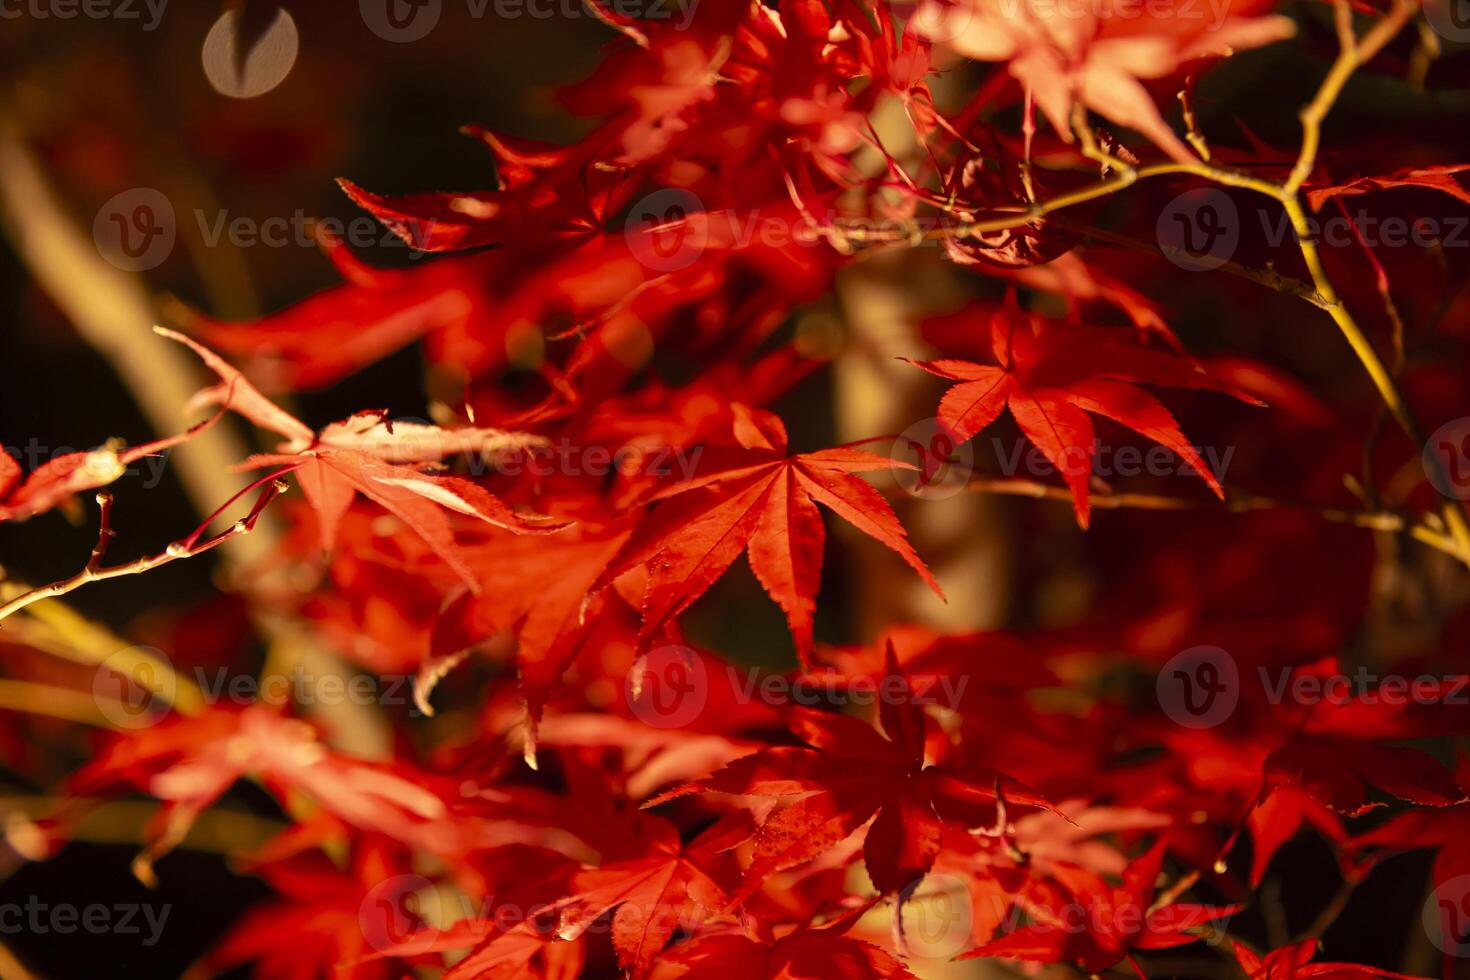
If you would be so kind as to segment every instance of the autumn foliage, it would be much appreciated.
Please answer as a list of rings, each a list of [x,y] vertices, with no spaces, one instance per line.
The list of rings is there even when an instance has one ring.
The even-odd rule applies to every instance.
[[[7,677],[36,686],[24,704],[5,696],[7,744],[90,719],[100,730],[48,808],[6,824],[22,860],[49,860],[124,797],[150,801],[131,869],[154,888],[240,799],[272,833],[224,844],[234,871],[270,889],[201,954],[200,976],[251,967],[259,977],[644,978],[1076,976],[1327,978],[1453,975],[1470,942],[1470,693],[1465,688],[1470,438],[1463,268],[1443,229],[1470,201],[1457,160],[1359,146],[1324,125],[1350,85],[1423,85],[1439,22],[1413,0],[1298,4],[1021,0],[700,0],[687,24],[596,8],[610,38],[595,73],[558,97],[589,126],[568,146],[467,126],[485,161],[480,188],[389,192],[343,178],[348,198],[426,258],[379,269],[323,233],[340,284],[265,317],[234,323],[173,301],[149,344],[184,357],[204,381],[174,430],[24,466],[0,453],[0,522],[102,521],[95,551],[52,586],[5,582],[0,605]],[[167,564],[219,560],[240,621],[210,629],[267,651],[228,662],[255,685],[212,687],[165,649],[79,647],[70,595]],[[150,544],[108,494],[138,459],[188,454],[217,428],[248,433],[253,450],[232,461],[238,493]],[[1210,80],[1270,44],[1295,45],[1315,88],[1289,136],[1256,133],[1200,103]],[[410,347],[423,353],[431,396],[416,419],[375,408],[319,418],[296,404]],[[1304,378],[1233,333],[1276,302],[1326,361]],[[1400,247],[1356,225],[1345,243],[1321,229],[1360,204],[1439,231]],[[271,687],[306,662],[374,694],[341,699]],[[1377,948],[1343,927],[1385,909]],[[47,706],[41,690],[83,698],[93,718]],[[976,563],[981,548],[1003,539],[1011,565]],[[1192,317],[1232,324],[1207,342]],[[977,611],[1004,594],[1010,616]]]

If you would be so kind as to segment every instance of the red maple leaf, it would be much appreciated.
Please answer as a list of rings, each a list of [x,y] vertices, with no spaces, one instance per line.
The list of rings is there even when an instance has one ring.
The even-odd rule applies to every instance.
[[[1234,943],[1234,954],[1249,980],[1374,980],[1423,980],[1413,976],[1356,964],[1323,962],[1311,963],[1318,951],[1318,940],[1307,940],[1276,949],[1261,956],[1239,942]]]
[[[696,928],[724,908],[733,865],[730,858],[722,858],[730,867],[720,868],[721,855],[750,837],[753,828],[744,814],[736,814],[719,822],[687,844],[681,844],[676,827],[661,820],[652,828],[644,855],[581,871],[573,878],[573,894],[558,905],[560,921],[557,931],[561,939],[577,939],[600,917],[612,910],[612,939],[620,965],[634,977],[645,976],[678,927]]]
[[[733,976],[757,980],[783,980],[798,977],[829,977],[838,980],[915,980],[899,959],[883,949],[845,934],[872,905],[868,902],[820,926],[805,923],[777,938],[772,936],[755,939],[737,932],[714,933],[677,947],[664,958],[664,962],[686,968],[678,980],[721,980]]]
[[[1470,205],[1470,193],[1456,178],[1470,170],[1470,164],[1451,165],[1404,169],[1385,176],[1360,177],[1339,185],[1310,188],[1307,194],[1309,203],[1314,210],[1320,210],[1323,204],[1332,199],[1400,188],[1419,188],[1439,191]]]
[[[872,485],[851,474],[864,471],[911,468],[909,464],[859,450],[838,448],[788,457],[786,427],[773,414],[736,405],[734,433],[743,451],[733,455],[706,453],[728,464],[656,494],[653,499],[663,501],[635,530],[633,538],[593,586],[598,589],[636,566],[648,565],[648,585],[643,601],[644,635],[650,634],[697,600],[745,550],[757,579],[785,613],[799,653],[806,663],[813,643],[812,618],[820,578],[825,532],[816,504],[821,503],[900,555],[942,598],[943,592],[909,542],[892,509]]]
[[[1064,11],[1037,0],[1012,5],[989,0],[969,0],[951,5],[931,0],[922,23],[926,32],[951,40],[956,50],[978,60],[1007,62],[1011,74],[1027,89],[1058,133],[1070,138],[1073,103],[1083,104],[1118,124],[1139,131],[1175,159],[1192,163],[1196,158],[1163,120],[1143,81],[1170,76],[1190,61],[1266,44],[1292,36],[1293,22],[1282,16],[1229,16],[1218,23],[1183,14],[1183,6],[1172,4],[1141,20],[1127,4],[1100,4],[1085,11]],[[1226,5],[1224,13],[1247,12],[1255,5],[1237,1]]]
[[[153,880],[152,863],[181,842],[201,813],[245,775],[257,776],[282,799],[292,790],[304,792],[342,822],[404,841],[423,840],[418,831],[448,815],[444,801],[416,778],[388,767],[328,751],[307,722],[287,717],[268,705],[258,704],[241,711],[214,709],[195,717],[169,716],[148,728],[118,736],[73,775],[69,788],[80,797],[132,783],[164,803],[148,827],[146,847],[133,864],[141,880]]]
[[[587,624],[589,610],[604,599],[589,596],[590,587],[629,537],[626,523],[590,517],[549,540],[494,532],[482,542],[464,545],[461,549],[481,588],[465,592],[447,604],[434,627],[431,654],[448,659],[493,635],[514,628],[517,634],[516,661],[521,691],[527,705],[531,741],[527,754],[534,751],[535,730],[547,696],[578,650],[577,639]]]
[[[238,371],[208,349],[175,332],[156,327],[160,334],[190,346],[222,380],[196,394],[192,404],[228,407],[261,427],[286,438],[278,453],[258,455],[240,465],[247,468],[275,467],[293,473],[309,503],[317,511],[323,549],[331,552],[339,524],[358,492],[400,518],[476,591],[480,586],[457,548],[447,510],[521,533],[548,534],[567,526],[543,517],[519,513],[473,481],[425,470],[425,466],[455,454],[522,447],[535,442],[534,437],[495,429],[471,428],[449,430],[421,423],[391,423],[382,412],[363,412],[316,432],[260,394]]]
[[[373,911],[373,888],[396,875],[409,875],[408,856],[386,840],[365,835],[354,842],[349,869],[343,871],[320,851],[311,851],[251,867],[278,894],[274,899],[247,911],[205,958],[203,965],[213,973],[223,973],[245,963],[256,963],[256,975],[278,977],[284,980],[312,980],[329,975],[348,980],[392,980],[408,967],[404,961],[366,957],[373,952],[372,938],[364,929],[364,916]]]
[[[1447,807],[1465,801],[1466,794],[1437,760],[1425,753],[1409,747],[1378,744],[1362,739],[1321,736],[1306,736],[1290,742],[1273,752],[1263,764],[1266,787],[1296,786],[1321,803],[1347,816],[1356,816],[1383,804],[1368,799],[1368,787],[1373,786],[1399,799],[1423,806]]]
[[[1235,906],[1211,906],[1188,903],[1155,904],[1156,889],[1167,842],[1161,840],[1124,870],[1121,885],[1112,885],[1097,875],[1077,870],[1060,877],[1068,887],[1027,908],[1034,921],[963,955],[961,959],[1000,957],[1047,963],[1075,963],[1090,973],[1098,973],[1125,959],[1131,960],[1131,950],[1165,949],[1188,944],[1202,938],[1195,930],[1237,910]]]
[[[752,894],[769,874],[807,862],[836,846],[872,819],[865,838],[864,855],[869,877],[881,894],[900,892],[927,874],[939,852],[942,827],[946,822],[964,828],[1001,826],[1001,832],[1009,831],[1004,819],[1009,806],[1054,809],[1045,798],[1010,776],[978,767],[926,763],[926,716],[905,676],[897,671],[891,651],[879,714],[882,734],[856,718],[802,708],[792,709],[787,725],[809,747],[774,747],[740,758],[709,776],[674,789],[647,803],[650,807],[687,794],[716,792],[776,798],[802,797],[775,811],[763,822],[756,836],[755,858],[735,899],[739,901]]]
[[[214,422],[217,416],[212,416],[183,433],[131,447],[123,447],[113,440],[91,451],[62,454],[46,462],[24,477],[21,466],[8,452],[0,451],[0,522],[25,520],[63,504],[77,493],[110,485],[125,474],[129,466],[138,460],[156,454],[187,441]]]
[[[1399,851],[1435,849],[1432,878],[1435,887],[1463,875],[1470,875],[1470,803],[1456,806],[1442,809],[1413,809],[1393,816],[1381,825],[1354,838],[1351,843],[1355,854],[1366,848],[1383,848]],[[1461,754],[1457,765],[1456,778],[1462,787],[1470,786],[1470,757]]]
[[[1061,326],[1023,314],[1011,292],[1005,302],[990,320],[994,365],[947,359],[911,362],[938,376],[959,382],[945,393],[937,413],[957,441],[969,440],[1008,408],[1023,433],[1063,475],[1071,489],[1079,525],[1088,526],[1090,512],[1088,489],[1093,470],[1094,430],[1088,412],[1115,420],[1175,452],[1223,499],[1221,484],[1186,439],[1167,407],[1135,384],[1140,383],[1233,392],[1184,359],[1121,342],[1116,331]]]

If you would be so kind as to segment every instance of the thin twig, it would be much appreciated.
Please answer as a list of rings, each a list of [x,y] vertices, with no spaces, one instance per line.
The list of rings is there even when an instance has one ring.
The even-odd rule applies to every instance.
[[[1319,914],[1308,928],[1292,942],[1296,943],[1320,939],[1346,909],[1360,881],[1356,876],[1343,877],[1338,889],[1328,904]]]
[[[98,501],[102,509],[102,521],[98,541],[86,566],[77,574],[54,583],[27,591],[0,606],[0,621],[39,601],[64,595],[90,583],[146,572],[179,559],[195,557],[252,531],[268,504],[288,488],[284,482],[276,480],[264,489],[248,514],[225,530],[207,538],[196,539],[196,535],[170,543],[163,552],[111,567],[101,567],[100,562],[113,533],[109,525],[111,498],[108,494],[98,494]]]
[[[1415,539],[1462,560],[1468,557],[1458,549],[1456,542],[1432,528],[1408,522],[1403,516],[1391,512],[1369,513],[1285,502],[1262,496],[1228,490],[1223,505],[1225,512],[1234,514],[1273,509],[1289,509],[1310,513],[1326,521],[1378,531],[1408,534]],[[1218,505],[1210,500],[1124,492],[1126,493],[1089,493],[1089,503],[1095,509],[1111,510],[1128,509],[1175,511],[1210,509]],[[1029,480],[990,478],[973,478],[964,486],[967,492],[1022,497],[1068,503],[1073,499],[1070,489]]]

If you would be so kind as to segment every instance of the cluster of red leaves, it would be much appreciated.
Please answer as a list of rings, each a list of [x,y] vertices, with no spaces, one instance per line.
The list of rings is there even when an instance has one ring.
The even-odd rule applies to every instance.
[[[1150,607],[1074,630],[946,635],[898,625],[870,646],[832,647],[814,639],[829,509],[941,591],[886,497],[858,474],[914,468],[855,445],[794,452],[774,404],[819,367],[782,328],[795,308],[824,294],[853,252],[858,222],[945,228],[949,258],[1007,289],[1003,304],[970,308],[932,336],[960,338],[919,368],[952,382],[936,412],[947,439],[963,444],[1006,414],[1063,476],[1081,526],[1089,523],[1095,416],[1170,449],[1219,496],[1222,486],[1152,387],[1314,403],[1265,367],[1238,360],[1220,373],[1184,353],[1151,303],[1070,251],[1077,238],[1041,218],[997,241],[963,231],[977,215],[1013,213],[1031,191],[1031,146],[979,121],[980,112],[1033,102],[1054,127],[1034,187],[1068,189],[1109,174],[1070,144],[1077,105],[1153,139],[1155,159],[1189,159],[1146,86],[1203,56],[1285,37],[1290,25],[1242,4],[1209,36],[1176,19],[1062,18],[1055,4],[973,2],[920,11],[906,29],[887,3],[706,0],[687,29],[600,12],[622,35],[594,77],[564,93],[569,108],[600,120],[583,141],[561,148],[470,128],[494,157],[496,190],[388,197],[342,182],[349,196],[420,250],[454,254],[408,270],[372,270],[326,241],[346,284],[254,324],[189,319],[187,343],[219,378],[195,403],[238,415],[282,442],[239,466],[295,481],[306,505],[289,507],[281,562],[319,570],[309,592],[262,585],[257,600],[367,671],[418,673],[418,701],[469,699],[465,726],[427,752],[400,738],[389,761],[353,758],[277,706],[216,707],[110,737],[69,786],[80,799],[137,789],[163,802],[137,869],[143,877],[238,780],[255,780],[291,819],[288,831],[246,861],[279,895],[247,916],[208,958],[215,970],[255,961],[262,976],[389,977],[434,964],[459,978],[564,977],[616,969],[635,977],[910,977],[914,917],[930,916],[935,881],[968,910],[931,955],[1067,963],[1092,973],[1221,934],[1298,830],[1320,834],[1355,881],[1388,852],[1434,848],[1437,884],[1464,873],[1470,762],[1457,773],[1407,742],[1470,735],[1470,714],[1448,697],[1397,709],[1385,698],[1324,710],[1277,702],[1247,684],[1238,709],[1215,728],[1181,727],[1152,699],[1153,670],[1185,641],[1226,643],[1243,671],[1283,668],[1288,679],[1336,676],[1343,618],[1290,619],[1295,524],[1264,524],[1265,551],[1214,538],[1157,551]],[[741,555],[789,624],[797,668],[764,675],[824,692],[833,705],[864,688],[881,692],[874,718],[753,697],[718,655],[691,647],[680,621]],[[464,382],[464,417],[439,427],[365,412],[315,430],[261,392],[323,386],[418,339],[435,365]],[[61,458],[27,477],[0,455],[0,519],[26,519],[188,437]],[[930,93],[934,35],[965,55],[1006,64],[983,102],[943,113]],[[1250,978],[1395,976],[1369,967],[1313,962],[1314,940],[1260,953],[1237,943],[1232,953]],[[1312,204],[1412,185],[1461,193],[1451,167],[1310,186]],[[868,120],[897,105],[924,162],[901,165]],[[1065,321],[1022,309],[1013,284],[1062,294]],[[1101,658],[1121,666],[1125,695],[1075,688]],[[528,466],[560,445],[617,466]],[[1402,811],[1365,834],[1345,821],[1387,804]],[[1240,835],[1253,845],[1248,868],[1230,858]],[[1258,581],[1278,587],[1275,606],[1248,591]]]

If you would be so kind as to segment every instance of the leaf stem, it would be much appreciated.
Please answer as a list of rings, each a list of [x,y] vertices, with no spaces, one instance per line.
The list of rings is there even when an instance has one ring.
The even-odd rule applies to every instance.
[[[17,612],[39,601],[64,595],[90,583],[146,572],[179,559],[194,557],[252,531],[268,504],[287,489],[285,484],[276,479],[264,489],[247,515],[222,532],[200,540],[197,531],[187,538],[173,542],[162,552],[119,565],[102,568],[101,560],[114,533],[110,525],[111,495],[104,493],[97,495],[101,516],[98,540],[85,567],[75,575],[48,585],[32,589],[14,597],[0,606],[0,622]]]

